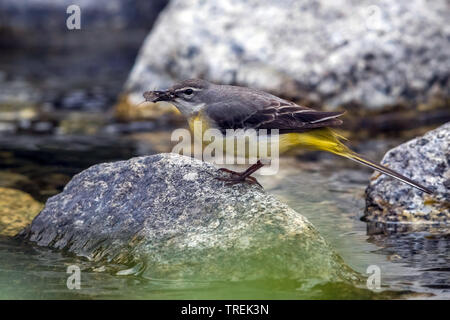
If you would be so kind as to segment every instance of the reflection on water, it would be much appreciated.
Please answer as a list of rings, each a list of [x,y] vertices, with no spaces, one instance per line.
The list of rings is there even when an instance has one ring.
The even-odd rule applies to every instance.
[[[121,276],[114,272],[100,272],[101,268],[95,268],[87,261],[43,248],[26,246],[15,240],[0,237],[0,299],[251,299],[335,299],[339,298],[348,299],[372,299],[401,297],[406,292],[395,292],[391,291],[381,294],[377,294],[363,288],[357,288],[347,284],[339,283],[306,283],[291,281],[252,281],[230,282],[171,281],[162,279],[148,279],[133,275]],[[71,275],[66,273],[69,265],[78,265],[81,270],[81,290],[69,290],[66,284],[67,278]],[[126,266],[114,266],[118,269],[126,269]]]
[[[392,227],[368,225],[360,220],[364,210],[364,191],[370,172],[332,156],[324,156],[311,161],[288,158],[282,160],[279,174],[275,176],[262,176],[257,178],[268,191],[308,218],[326,239],[352,268],[365,275],[369,265],[378,265],[381,270],[383,292],[375,293],[363,288],[340,283],[304,283],[288,281],[216,282],[170,281],[162,279],[148,279],[134,275],[117,275],[117,271],[129,269],[130,265],[103,266],[93,265],[88,261],[59,252],[27,245],[6,237],[0,238],[0,299],[18,298],[23,299],[74,298],[91,299],[100,298],[131,299],[228,299],[252,298],[257,299],[296,299],[355,298],[359,299],[400,298],[450,298],[450,231],[443,226],[424,229],[412,229],[399,233]],[[89,139],[77,138],[69,143],[73,149],[70,153],[64,146],[70,145],[54,139],[38,140],[41,147],[35,149],[16,143],[8,145],[4,140],[0,159],[1,170],[25,175],[40,188],[43,179],[51,172],[61,173],[69,177],[95,162],[125,159],[137,154],[136,148],[129,141],[121,142],[116,139]],[[67,266],[74,264],[81,268],[81,290],[67,290]],[[44,199],[50,195],[37,192],[37,196]],[[60,192],[50,188],[49,192]],[[151,152],[151,147],[143,149]],[[28,143],[34,140],[27,138]]]
[[[332,165],[327,164],[308,170],[299,171],[292,168],[287,169],[285,173],[280,175],[281,183],[276,184],[268,191],[276,194],[293,208],[307,217],[351,267],[365,275],[369,265],[376,265],[381,268],[382,284],[393,290],[403,290],[431,294],[436,298],[450,298],[450,234],[448,226],[418,225],[381,225],[367,224],[361,220],[364,210],[364,192],[370,173],[363,168],[353,168],[349,170],[342,168],[336,169],[336,163]],[[340,162],[339,158],[332,161]]]

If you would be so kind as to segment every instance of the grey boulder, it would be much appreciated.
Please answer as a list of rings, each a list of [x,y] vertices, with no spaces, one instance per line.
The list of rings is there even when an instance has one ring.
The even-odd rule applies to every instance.
[[[449,13],[448,0],[425,2],[421,0],[381,1],[330,1],[288,0],[275,2],[270,0],[194,1],[173,0],[160,15],[155,26],[145,41],[126,85],[126,90],[130,92],[128,102],[132,105],[142,101],[142,92],[156,88],[167,88],[177,80],[197,77],[220,83],[230,83],[259,88],[289,98],[300,98],[322,104],[331,109],[344,105],[357,105],[368,110],[381,110],[387,106],[400,105],[410,109],[439,97],[449,97],[450,49],[448,21]]]
[[[211,164],[175,154],[161,154],[122,161],[95,165],[75,176],[61,193],[49,199],[44,208],[28,228],[24,229],[20,236],[39,245],[67,251],[96,262],[108,264],[125,264],[134,266],[134,272],[153,278],[175,279],[246,280],[266,278],[275,279],[310,279],[329,280],[358,279],[356,273],[347,267],[306,218],[255,185],[244,184],[228,186],[214,177],[224,175]]]
[[[366,191],[366,210],[365,219],[369,221],[394,222],[427,222],[434,223],[450,221],[450,122],[436,129],[429,132],[422,136],[407,142],[387,152],[381,163],[430,188],[435,194],[431,196],[391,178],[374,172],[374,174]]]

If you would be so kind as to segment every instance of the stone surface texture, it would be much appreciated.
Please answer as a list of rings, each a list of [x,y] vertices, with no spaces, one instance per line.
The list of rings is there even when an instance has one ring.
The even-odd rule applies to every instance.
[[[381,110],[388,106],[401,105],[412,110],[423,102],[428,103],[432,97],[438,96],[449,99],[450,49],[448,19],[450,12],[448,1],[438,0],[429,2],[421,0],[382,1],[332,1],[286,0],[273,2],[269,0],[193,1],[173,0],[162,12],[144,44],[126,85],[129,103],[134,104],[142,101],[142,93],[147,90],[168,88],[176,80],[191,78],[202,78],[219,83],[229,83],[259,88],[289,98],[300,98],[319,103],[330,109],[343,105],[357,105],[368,110]]]
[[[427,195],[420,191],[405,184],[384,175],[375,172],[366,191],[366,219],[370,221],[419,222],[447,222],[450,218],[450,122],[436,129],[403,144],[387,152],[382,161],[383,164],[426,186],[435,192],[434,196]]]
[[[66,186],[63,192],[49,199],[41,213],[21,235],[36,244],[64,250],[94,261],[129,264],[150,277],[170,279],[188,278],[199,279],[247,280],[264,278],[279,279],[314,279],[331,280],[354,279],[355,275],[325,241],[307,219],[255,185],[246,184],[227,186],[215,177],[224,175],[212,165],[183,156],[172,154],[160,154],[122,161],[95,165],[75,176]]]

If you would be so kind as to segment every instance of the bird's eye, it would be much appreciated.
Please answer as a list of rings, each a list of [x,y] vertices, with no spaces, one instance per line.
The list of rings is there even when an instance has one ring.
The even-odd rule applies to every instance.
[[[186,89],[185,91],[184,89],[184,94],[188,95],[192,95],[194,91],[192,90],[194,89]]]

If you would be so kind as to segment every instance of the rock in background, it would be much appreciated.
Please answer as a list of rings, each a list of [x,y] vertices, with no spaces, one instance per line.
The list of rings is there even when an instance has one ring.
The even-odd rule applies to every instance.
[[[133,105],[141,101],[143,92],[150,89],[169,87],[175,80],[198,77],[220,83],[228,83],[256,87],[288,98],[305,100],[323,105],[330,110],[341,106],[356,106],[367,111],[380,111],[392,106],[402,106],[407,109],[427,109],[448,106],[450,65],[450,49],[448,19],[450,12],[448,1],[440,0],[429,2],[419,0],[385,1],[318,1],[300,0],[272,1],[268,0],[196,1],[185,1],[173,0],[160,15],[155,26],[147,38],[127,82],[126,91],[131,94],[125,97],[126,103]]]
[[[75,176],[62,192],[48,200],[44,209],[33,221],[30,228],[24,230],[22,236],[38,245],[65,250],[94,261],[131,264],[135,266],[132,272],[144,272],[149,277],[170,279],[247,280],[267,278],[274,279],[326,279],[336,281],[344,279],[356,279],[355,273],[349,269],[309,222],[300,214],[291,209],[255,185],[242,184],[231,187],[216,179],[221,173],[212,165],[186,157],[173,154],[161,154],[153,156],[134,158],[130,160],[96,165]]]
[[[42,209],[43,205],[35,200],[27,193],[13,189],[0,187],[0,235],[13,236],[20,232],[23,228],[29,224],[32,220]]]
[[[448,222],[450,218],[450,122],[422,136],[405,143],[389,151],[382,160],[383,164],[428,187],[435,192],[435,195],[429,196],[418,190],[391,178],[376,172],[372,177],[370,184],[366,191],[366,214],[365,219],[369,221],[393,222]]]

